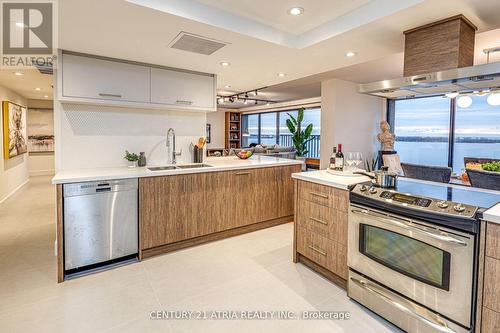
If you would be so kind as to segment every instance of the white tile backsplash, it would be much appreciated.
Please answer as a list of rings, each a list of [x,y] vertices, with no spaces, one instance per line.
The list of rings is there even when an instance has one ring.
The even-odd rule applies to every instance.
[[[61,130],[56,140],[60,140],[58,145],[57,156],[58,170],[81,168],[108,167],[127,165],[123,157],[125,150],[138,153],[144,151],[149,165],[163,165],[167,163],[166,133],[170,127],[174,128],[176,135],[176,145],[177,151],[182,151],[182,155],[177,157],[177,163],[188,163],[193,161],[193,156],[191,144],[197,142],[198,138],[205,135],[206,115],[202,113],[156,110],[134,109],[102,106],[56,103],[54,108],[58,109],[54,116],[60,117]]]

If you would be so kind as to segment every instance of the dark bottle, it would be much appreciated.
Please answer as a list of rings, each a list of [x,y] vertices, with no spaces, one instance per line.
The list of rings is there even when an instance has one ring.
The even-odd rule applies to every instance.
[[[140,167],[142,167],[146,166],[146,157],[144,152],[140,152],[138,163],[139,168]]]
[[[335,156],[335,170],[339,171],[343,171],[344,167],[344,156],[342,152],[342,144],[338,144],[338,148],[337,152]]]
[[[337,151],[337,147],[333,147],[333,152],[330,158],[330,160],[329,169],[334,170],[335,170],[335,160]]]

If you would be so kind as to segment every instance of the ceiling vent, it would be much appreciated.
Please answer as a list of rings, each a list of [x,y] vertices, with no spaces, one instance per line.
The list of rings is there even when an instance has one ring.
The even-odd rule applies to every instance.
[[[169,45],[172,48],[191,52],[206,55],[210,55],[228,44],[224,42],[189,33],[185,32],[180,32]]]
[[[49,75],[53,75],[53,68],[52,64],[49,64],[45,63],[42,65],[41,65],[34,60],[32,62],[32,66],[36,67],[39,71],[40,73]]]

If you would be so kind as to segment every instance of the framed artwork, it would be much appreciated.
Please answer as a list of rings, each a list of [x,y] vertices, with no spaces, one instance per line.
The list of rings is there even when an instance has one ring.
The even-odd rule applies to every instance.
[[[211,124],[206,124],[206,143],[210,143],[211,141]]]
[[[52,109],[28,109],[27,127],[28,143],[28,151],[31,153],[39,153],[54,152],[54,113]]]
[[[2,108],[3,132],[3,143],[4,159],[7,160],[16,156],[23,154],[27,152],[26,116],[27,111],[26,107],[7,101],[2,101]]]

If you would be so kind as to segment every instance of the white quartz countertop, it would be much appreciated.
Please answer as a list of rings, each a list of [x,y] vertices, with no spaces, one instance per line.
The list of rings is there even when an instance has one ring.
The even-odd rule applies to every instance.
[[[497,223],[499,223],[500,225],[500,203],[498,203],[498,204],[492,207],[483,213],[483,220],[490,222]]]
[[[207,157],[205,163],[212,167],[180,169],[157,171],[151,171],[144,167],[130,168],[125,166],[121,167],[96,168],[82,169],[62,170],[56,173],[52,180],[52,184],[57,184],[81,182],[107,180],[133,178],[137,178],[158,176],[184,174],[200,173],[233,170],[292,165],[299,165],[303,163],[302,161],[267,156],[260,156],[256,155],[246,160],[242,160],[235,156],[223,157]]]
[[[317,171],[313,171],[309,172],[297,173],[292,174],[293,178],[305,181],[307,181],[319,184],[347,190],[349,186],[364,182],[370,181],[370,177],[360,175],[352,176],[344,176],[334,175],[329,173],[325,170],[321,170]]]

